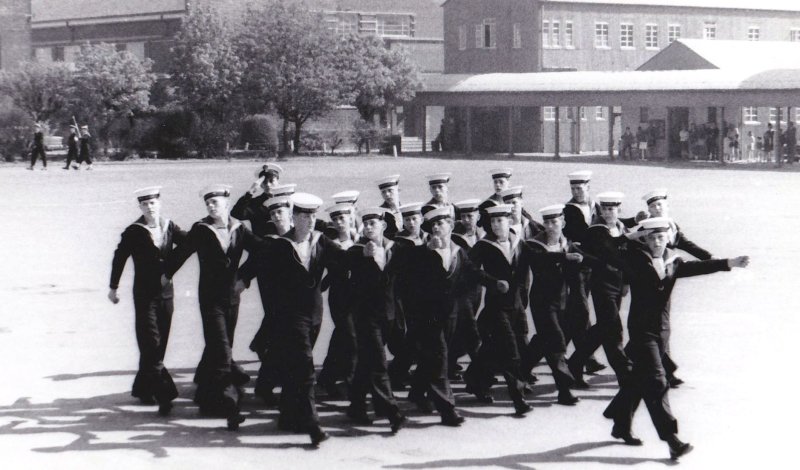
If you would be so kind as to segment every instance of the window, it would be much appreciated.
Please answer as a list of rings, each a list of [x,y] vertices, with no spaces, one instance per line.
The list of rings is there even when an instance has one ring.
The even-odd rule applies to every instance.
[[[668,44],[673,42],[681,37],[681,25],[677,24],[669,24],[668,27]]]
[[[358,24],[359,32],[365,34],[377,34],[378,30],[378,21],[376,15],[360,15]]]
[[[463,25],[459,26],[458,31],[459,50],[466,50],[467,46],[467,30],[466,25]]]
[[[542,23],[542,43],[543,47],[549,47],[550,45],[550,25],[549,21],[545,20]]]
[[[384,37],[414,37],[414,15],[391,14],[377,15],[377,35]]]
[[[703,35],[703,39],[711,40],[716,39],[716,23],[709,22],[704,23]]]
[[[647,24],[645,27],[645,47],[648,49],[659,49],[658,34],[658,25],[652,24]]]
[[[482,40],[482,48],[488,48],[493,49],[496,47],[495,26],[495,20],[492,18],[488,18],[483,21],[482,28],[483,37]]]
[[[746,123],[755,123],[759,122],[758,111],[758,107],[743,107],[743,121]]]
[[[479,49],[484,47],[483,46],[483,28],[481,24],[477,24],[476,26],[475,24],[475,47]]]
[[[649,109],[646,107],[640,107],[640,123],[648,123],[649,121]]]
[[[552,35],[551,38],[551,47],[560,47],[560,22],[553,20],[551,26]]]
[[[63,62],[65,57],[64,52],[64,47],[62,46],[54,46],[51,50],[51,57],[52,61],[57,62],[55,61]]]
[[[795,107],[795,120],[794,118],[795,123],[800,123],[800,107]]]
[[[512,46],[514,49],[519,49],[522,47],[522,43],[520,27],[520,23],[514,23],[512,26],[513,39]]]
[[[564,45],[566,48],[570,48],[574,47],[574,35],[573,22],[569,21],[566,21],[564,27]]]
[[[118,52],[122,52],[127,51],[127,44],[123,43],[119,43],[115,44],[115,50]]]
[[[579,112],[580,120],[582,121],[586,121],[587,119],[586,112],[586,108],[584,107],[579,107]]]
[[[608,23],[602,22],[596,22],[595,25],[595,48],[609,48],[609,27]]]
[[[551,106],[546,106],[542,108],[543,112],[543,119],[546,121],[554,121],[555,119],[555,107]]]
[[[595,119],[598,120],[606,120],[606,108],[602,106],[596,106],[595,111]]]
[[[773,123],[774,124],[779,118],[782,123],[783,123],[784,121],[784,117],[782,113],[782,108],[776,108],[773,107],[769,108],[769,122]]]
[[[790,41],[795,42],[800,42],[800,28],[794,28],[790,30]]]
[[[758,41],[760,38],[760,28],[757,26],[752,26],[748,28],[747,37],[748,41]]]
[[[620,48],[626,49],[625,48],[629,49],[634,48],[634,28],[633,24],[626,24],[624,23],[620,25]]]

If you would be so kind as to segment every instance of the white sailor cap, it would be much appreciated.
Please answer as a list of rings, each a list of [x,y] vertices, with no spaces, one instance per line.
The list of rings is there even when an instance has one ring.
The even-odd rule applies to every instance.
[[[340,204],[335,204],[327,208],[326,211],[331,219],[332,220],[337,217],[343,214],[351,214],[353,211],[353,205],[349,203],[338,203]]]
[[[88,130],[88,125],[83,125],[79,128],[82,130]]]
[[[386,188],[399,185],[400,174],[396,174],[394,175],[390,175],[380,179],[376,181],[376,183],[381,191]]]
[[[133,192],[139,202],[145,201],[150,199],[159,198],[161,186],[152,186],[138,189]]]
[[[402,217],[405,217],[416,214],[421,214],[421,210],[424,203],[420,202],[415,202],[402,205],[399,208]]]
[[[364,209],[360,211],[360,215],[363,222],[373,219],[384,220],[385,210],[384,208],[376,207],[372,207],[370,208]]]
[[[454,205],[461,213],[478,211],[479,206],[482,200],[479,199],[468,199],[454,203]]]
[[[581,170],[583,171],[578,171],[570,173],[568,175],[571,184],[581,184],[586,183],[590,181],[593,173],[587,170]]]
[[[486,214],[490,217],[499,217],[503,216],[507,217],[510,216],[513,208],[513,206],[509,204],[499,204],[489,207],[485,208]]]
[[[515,198],[521,198],[524,186],[515,186],[504,190],[499,193],[505,203],[506,202]]]
[[[490,172],[492,179],[501,178],[510,178],[512,175],[512,168],[505,167],[503,168],[499,168],[491,169]]]
[[[428,184],[432,186],[438,184],[448,184],[451,178],[452,174],[453,173],[445,172],[444,173],[440,173],[429,175],[427,176]]]
[[[343,203],[347,203],[354,204],[357,202],[360,192],[356,190],[348,190],[337,193],[332,196],[333,200],[338,204]]]
[[[435,222],[442,219],[448,218],[452,218],[451,206],[443,206],[445,207],[440,207],[429,210],[424,215],[426,222],[431,223]]]
[[[285,196],[290,196],[295,193],[295,191],[297,184],[286,184],[282,185],[276,185],[269,189],[270,194],[272,197]]]
[[[667,231],[671,229],[671,222],[670,218],[664,217],[654,217],[643,220],[640,224],[641,229],[650,233],[659,232],[663,232]]]
[[[648,206],[655,201],[663,199],[667,199],[668,195],[667,190],[663,188],[659,188],[651,191],[644,195],[641,199],[645,200]]]
[[[597,199],[601,205],[606,206],[617,206],[621,204],[624,197],[624,193],[611,191],[609,192],[603,192],[597,195]]]
[[[291,205],[291,200],[289,195],[284,195],[280,196],[272,197],[264,201],[263,206],[267,208],[268,212],[279,208],[284,207],[290,208],[292,204]]]
[[[255,174],[256,178],[267,177],[270,172],[276,176],[280,177],[283,171],[282,167],[276,164],[272,163],[267,163],[262,165],[262,167],[256,170]]]
[[[323,200],[317,196],[307,193],[298,192],[291,195],[290,197],[293,205],[293,209],[295,212],[316,213],[319,208],[323,203]]]
[[[563,216],[563,210],[565,206],[562,204],[555,204],[539,209],[539,212],[544,220],[555,218]]]
[[[223,184],[212,184],[207,186],[199,192],[200,197],[202,197],[205,201],[213,197],[221,196],[224,197],[229,197],[230,195],[231,186]]]

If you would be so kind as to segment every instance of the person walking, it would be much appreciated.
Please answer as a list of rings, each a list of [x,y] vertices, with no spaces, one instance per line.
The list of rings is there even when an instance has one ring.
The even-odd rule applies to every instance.
[[[67,139],[67,153],[65,166],[62,168],[65,170],[69,170],[71,166],[72,162],[77,162],[78,158],[79,144],[78,132],[78,128],[74,125],[70,125],[70,133]],[[71,167],[75,169],[79,169],[76,165]]]
[[[87,163],[86,170],[92,170],[92,138],[87,125],[83,125],[80,129],[81,133],[80,138],[80,144],[77,164],[79,168],[83,162]]]
[[[163,362],[169,337],[174,306],[173,301],[173,283],[165,278],[165,261],[172,253],[175,246],[185,242],[187,235],[177,224],[161,216],[160,186],[139,189],[134,191],[142,216],[125,229],[113,257],[108,297],[113,304],[119,303],[118,287],[127,259],[133,258],[135,274],[133,286],[136,337],[140,355],[138,370],[133,383],[131,394],[145,404],[158,403],[160,415],[167,415],[172,407],[172,402],[179,394],[170,374]]]
[[[33,170],[38,157],[41,158],[42,164],[42,170],[47,170],[47,164],[46,153],[45,149],[43,129],[41,124],[37,123],[34,126],[34,135],[30,145],[31,159],[31,163],[27,170]]]

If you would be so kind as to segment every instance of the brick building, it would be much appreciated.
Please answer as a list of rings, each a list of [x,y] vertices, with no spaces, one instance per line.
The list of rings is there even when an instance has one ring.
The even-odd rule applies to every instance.
[[[12,69],[30,57],[31,34],[30,30],[31,8],[31,0],[1,0],[0,5],[0,69]]]
[[[800,41],[800,2],[736,0],[447,0],[443,5],[444,35],[444,74],[511,73],[602,70],[607,71],[635,70],[677,38],[691,38],[713,40]],[[606,149],[609,113],[607,107],[587,105],[557,110],[552,107],[516,108],[510,113],[503,109],[484,107],[471,110],[473,137],[476,151],[507,151],[506,129],[511,119],[515,130],[514,148],[518,151],[553,151],[555,118],[560,119],[560,148],[575,152]],[[457,127],[463,123],[464,109],[451,108],[446,111],[448,122]],[[750,119],[743,116],[742,120],[752,122],[753,113],[763,116],[771,112],[765,108],[748,109]]]

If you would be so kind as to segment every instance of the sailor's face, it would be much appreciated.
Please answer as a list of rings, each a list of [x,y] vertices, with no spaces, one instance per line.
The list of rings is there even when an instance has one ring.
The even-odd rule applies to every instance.
[[[304,232],[309,232],[313,230],[315,226],[316,222],[316,214],[308,212],[294,212],[293,216],[294,224],[295,228],[303,231]]]
[[[351,215],[348,213],[344,213],[339,215],[338,215],[332,219],[334,226],[339,233],[347,232],[351,226]]]
[[[576,202],[580,203],[584,203],[588,200],[589,188],[589,183],[580,183],[576,184],[571,184],[570,187],[572,195]]]
[[[161,203],[159,198],[152,198],[139,202],[139,207],[142,213],[145,217],[149,217],[154,219],[160,217]]]
[[[403,216],[403,220],[404,226],[410,233],[415,234],[419,233],[419,230],[421,222],[421,217],[418,213],[404,217]]]
[[[448,193],[448,186],[443,183],[436,184],[430,185],[430,191],[434,199],[438,202],[443,202],[447,201]]]
[[[468,212],[462,212],[460,215],[460,219],[462,223],[468,226],[473,227],[477,226],[478,215],[478,211],[472,211]]]
[[[496,216],[491,218],[491,228],[496,237],[504,242],[508,238],[510,230],[510,221],[509,217],[505,216]]]
[[[651,217],[668,217],[669,211],[669,207],[667,199],[660,199],[655,201],[648,205],[648,211]]]
[[[278,230],[282,234],[289,230],[291,226],[292,217],[291,216],[291,209],[288,207],[278,207],[270,211],[270,217],[271,221],[275,224]]]
[[[560,235],[563,229],[564,225],[564,219],[563,215],[558,217],[550,218],[543,220],[543,224],[546,232],[550,235]]]
[[[652,256],[657,257],[661,257],[667,247],[669,237],[668,236],[668,232],[656,232],[646,235],[646,242]]]
[[[228,209],[228,198],[223,196],[213,196],[215,197],[208,198],[205,202],[208,214],[213,217],[219,217],[226,213]]]
[[[601,205],[601,214],[604,220],[608,223],[613,223],[617,221],[619,215],[620,207],[619,205]]]
[[[436,221],[431,224],[431,233],[436,236],[444,240],[448,240],[452,231],[452,220],[449,218],[444,218]]]
[[[379,241],[383,237],[383,233],[386,226],[385,222],[381,220],[376,218],[372,218],[362,222],[363,232],[365,237],[372,241]]]
[[[392,206],[396,206],[399,199],[399,192],[397,186],[391,186],[381,190],[381,195],[384,201]]]
[[[493,184],[495,192],[495,193],[499,193],[504,190],[508,188],[509,183],[509,179],[506,177],[499,177],[493,179]]]

